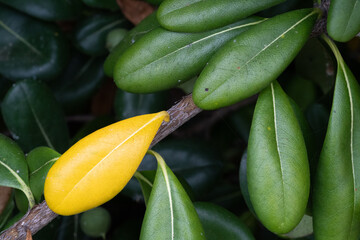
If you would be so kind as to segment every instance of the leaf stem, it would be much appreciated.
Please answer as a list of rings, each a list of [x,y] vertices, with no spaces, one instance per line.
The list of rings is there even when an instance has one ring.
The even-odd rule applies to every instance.
[[[25,189],[20,189],[23,191],[27,198],[29,202],[29,209],[32,209],[35,204],[35,200],[32,192],[30,188],[26,185],[27,186],[23,188]]]
[[[339,64],[343,62],[344,61],[341,55],[339,50],[336,45],[327,35],[323,34],[321,36],[323,40],[327,43],[330,48],[335,56],[335,57]]]

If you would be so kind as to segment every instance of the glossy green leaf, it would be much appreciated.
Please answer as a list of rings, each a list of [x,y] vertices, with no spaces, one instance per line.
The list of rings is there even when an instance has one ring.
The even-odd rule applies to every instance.
[[[156,172],[154,171],[140,171],[142,172],[137,171],[134,175],[140,184],[145,202],[146,206],[147,204],[152,190],[153,184],[155,178]]]
[[[35,203],[34,198],[29,187],[29,181],[28,168],[26,163],[24,154],[18,145],[13,141],[0,133],[0,177],[0,185],[15,188],[21,190],[26,196],[30,203],[31,208]]]
[[[297,56],[294,61],[297,74],[317,84],[321,89],[324,94],[328,93],[333,87],[335,80],[335,66],[334,61],[328,49],[316,38],[310,38],[301,50]]]
[[[197,0],[165,0],[160,6],[157,14],[158,20],[161,26],[172,31],[181,32],[201,32],[221,27],[237,21],[253,14],[259,11],[283,2],[284,0],[251,1],[243,0],[224,0],[220,1],[216,0],[209,0],[205,1]]]
[[[251,96],[269,85],[269,83],[276,79],[294,58],[308,38],[318,13],[307,9],[302,9],[279,15],[260,24],[254,27],[230,41],[215,54],[211,59],[200,75],[194,87],[193,97],[195,104],[201,108],[209,110],[218,108],[230,105]]]
[[[136,115],[140,115],[159,111],[166,108],[167,93],[163,92],[148,94],[135,94],[126,92],[119,89],[116,94],[115,98],[114,107],[115,114],[118,119],[124,119],[136,116]]]
[[[335,45],[331,40],[325,38],[332,49],[337,59],[338,63],[336,82],[334,91],[332,107],[326,135],[318,165],[315,179],[313,203],[314,229],[315,238],[318,240],[325,239],[329,240],[336,239],[359,239],[360,233],[360,198],[360,163],[360,150],[358,147],[360,144],[360,88],[358,83],[348,67],[345,63]]]
[[[128,32],[128,30],[123,28],[117,28],[112,30],[107,34],[106,41],[106,47],[110,53],[111,52],[112,52],[115,47],[122,41],[127,34]]]
[[[214,184],[220,176],[222,168],[222,160],[218,152],[212,148],[205,142],[199,140],[189,139],[184,140],[172,140],[164,141],[156,145],[153,149],[156,151],[167,160],[168,165],[176,175],[182,176],[194,191],[195,195],[199,197],[212,188]],[[147,155],[140,165],[138,170],[142,171],[147,170],[152,170],[156,169],[156,161]]]
[[[199,216],[201,222],[205,231],[206,240],[232,239],[251,240],[249,239],[255,240],[255,239],[251,232],[245,224],[235,215],[231,212],[221,207],[211,203],[203,202],[195,202],[194,206]]]
[[[67,60],[68,48],[66,41],[61,32],[53,25],[39,21],[28,16],[11,9],[0,4],[0,44],[1,48],[0,69],[0,74],[10,79],[37,78],[47,80],[51,79],[58,75],[62,70]]]
[[[97,89],[98,89],[105,78],[103,69],[104,57],[93,57],[89,58],[81,54],[75,53],[69,62],[68,66],[57,80],[51,82],[50,86],[56,99],[62,106],[64,110],[67,114],[75,113],[79,113],[80,110],[85,108]]]
[[[205,235],[199,218],[191,201],[182,187],[180,183],[170,169],[166,165],[161,156],[153,152],[158,161],[158,168],[153,186],[142,226],[140,238],[141,240],[154,239],[205,239]]]
[[[310,187],[310,177],[309,166],[305,144],[299,124],[287,96],[283,91],[278,83],[274,82],[260,93],[256,106],[249,139],[247,165],[247,172],[248,188],[252,204],[259,219],[267,229],[275,233],[280,234],[286,233],[292,230],[299,223],[305,212],[308,200]]]
[[[7,204],[5,208],[0,215],[0,233],[3,229],[3,227],[11,216],[12,213],[15,207],[15,205],[13,199],[10,199]]]
[[[154,12],[147,17],[135,27],[130,31],[128,33],[120,43],[115,47],[111,53],[107,58],[104,64],[104,70],[106,75],[112,78],[113,76],[114,68],[117,61],[120,56],[124,53],[126,49],[132,45],[146,34],[159,26],[159,24],[156,18],[156,12]]]
[[[12,7],[27,14],[40,19],[48,21],[71,20],[77,18],[80,13],[82,9],[82,5],[81,0],[70,0],[72,1],[64,0],[49,1],[37,0],[25,0],[27,1],[19,0],[10,0],[12,1],[4,0],[0,0],[0,2]]]
[[[106,38],[108,33],[115,28],[126,27],[130,26],[129,22],[120,14],[113,14],[106,13],[102,14],[97,14],[84,19],[79,22],[76,27],[74,36],[75,46],[82,52],[89,55],[94,56],[98,56],[106,53]]]
[[[85,4],[90,7],[105,9],[111,10],[116,11],[114,10],[119,10],[119,6],[117,5],[116,0],[82,0],[84,4]]]
[[[330,37],[337,41],[344,42],[351,40],[357,34],[360,32],[360,0],[332,0],[330,4],[327,20],[327,31]]]
[[[114,81],[119,88],[126,91],[136,93],[148,93],[168,89],[176,86],[190,79],[200,73],[202,69],[213,54],[224,44],[232,38],[264,20],[257,17],[252,17],[216,30],[199,33],[181,33],[168,31],[162,28],[158,28],[145,35],[126,51],[118,60],[115,66],[114,73]]]
[[[60,152],[64,151],[68,148],[69,140],[68,132],[64,116],[59,105],[50,91],[43,83],[32,80],[26,80],[14,84],[5,97],[2,103],[2,112],[4,120],[12,135],[21,147],[27,152],[38,146],[48,146]]]
[[[290,232],[283,235],[284,237],[292,239],[299,238],[311,235],[313,232],[313,218],[310,216],[305,214],[299,224]]]
[[[247,206],[250,211],[255,215],[255,211],[250,199],[249,191],[248,191],[247,172],[247,152],[245,152],[242,156],[240,164],[239,173],[239,179],[240,187],[243,199],[244,199]]]
[[[46,147],[39,147],[34,149],[26,156],[26,160],[29,167],[30,179],[30,187],[35,199],[37,203],[39,203],[43,194],[44,190],[44,185],[46,176],[48,172],[51,167],[60,156],[60,154],[54,150],[50,148]]]

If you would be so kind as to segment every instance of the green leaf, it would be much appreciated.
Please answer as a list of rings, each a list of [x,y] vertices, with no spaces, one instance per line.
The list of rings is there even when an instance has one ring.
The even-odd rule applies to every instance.
[[[220,1],[216,0],[209,0],[205,1],[197,0],[165,0],[160,6],[157,14],[158,20],[161,26],[172,31],[179,32],[201,32],[225,26],[262,10],[283,2],[284,0],[251,1],[243,0],[224,0]]]
[[[340,0],[332,0],[330,4],[327,21],[327,31],[330,37],[337,41],[344,42],[351,40],[357,34],[360,32],[360,0],[348,0],[344,1]]]
[[[317,168],[317,173],[315,177],[313,204],[314,228],[315,239],[359,239],[360,233],[360,207],[359,203],[360,199],[360,166],[360,150],[358,147],[360,144],[360,88],[358,83],[348,67],[345,63],[335,45],[332,41],[325,37],[324,38],[332,49],[337,59],[338,63],[337,74],[330,117],[327,131],[325,139]]]
[[[46,176],[48,172],[51,167],[60,156],[60,154],[52,149],[47,147],[39,147],[34,149],[26,156],[26,160],[29,167],[30,177],[30,188],[34,195],[36,202],[39,203],[43,194],[44,190],[44,185]]]
[[[166,165],[161,156],[154,152],[152,152],[156,157],[158,161],[158,167],[155,179],[145,215],[141,231],[140,240],[153,239],[205,239],[204,231],[201,225],[199,218],[191,201],[182,187],[180,183],[170,169]]]
[[[1,48],[0,69],[0,74],[9,79],[37,78],[47,80],[51,79],[58,75],[62,70],[67,60],[68,54],[68,47],[65,39],[59,29],[49,23],[45,23],[37,20],[6,7],[0,4],[0,44]]]
[[[310,38],[301,50],[297,56],[294,61],[297,74],[317,84],[325,94],[332,90],[335,80],[335,70],[334,61],[328,50],[319,40],[315,38]]]
[[[209,146],[206,142],[192,139],[188,139],[184,140],[170,140],[164,141],[156,145],[153,149],[166,158],[168,165],[176,175],[182,176],[194,191],[196,197],[200,197],[208,191],[213,188],[213,186],[220,176],[222,168],[222,160],[218,152]],[[150,170],[156,170],[156,161],[147,155],[138,168],[139,171]]]
[[[79,53],[75,53],[70,60],[67,67],[58,79],[50,83],[51,88],[57,101],[61,104],[64,110],[67,114],[75,113],[79,114],[79,110],[84,109],[96,90],[99,88],[105,77],[103,70],[104,57],[93,57],[89,58]]]
[[[187,33],[171,32],[159,27],[144,36],[120,56],[115,66],[114,73],[114,81],[120,89],[130,92],[137,93],[148,93],[168,89],[177,86],[186,81],[199,74],[210,58],[222,45],[237,35],[247,30],[251,26],[258,24],[264,20],[257,17],[252,17],[216,30],[199,33]]]
[[[255,240],[255,239],[251,232],[245,224],[235,215],[231,212],[221,207],[211,203],[203,202],[195,202],[194,206],[199,216],[201,222],[205,231],[205,235],[207,240],[229,239],[233,239],[250,240],[250,239]]]
[[[87,6],[96,8],[112,10],[114,11],[119,10],[119,6],[117,5],[116,0],[82,0],[84,4],[88,5]]]
[[[29,202],[26,196],[22,191],[15,189],[14,193],[14,197],[16,205],[17,208],[20,212],[25,213],[28,211],[29,207]]]
[[[211,59],[200,75],[194,87],[193,97],[195,104],[201,108],[209,110],[218,108],[230,105],[251,96],[266,87],[271,82],[276,79],[295,57],[309,36],[318,13],[309,9],[302,9],[279,15],[260,24],[233,39],[220,49]]]
[[[285,237],[293,239],[295,238],[299,238],[311,235],[313,232],[313,218],[310,216],[305,214],[299,224],[290,232],[283,235]]]
[[[134,175],[140,184],[145,202],[146,206],[148,204],[149,198],[152,190],[153,184],[155,178],[156,172],[154,171],[140,171],[142,172],[137,171]]]
[[[154,5],[159,5],[165,0],[145,0],[145,1],[150,3]]]
[[[255,211],[250,199],[249,191],[248,191],[247,172],[247,152],[245,152],[242,156],[240,164],[239,173],[239,180],[241,192],[247,206],[250,211],[256,216]]]
[[[233,128],[238,134],[241,138],[243,140],[248,143],[249,134],[254,110],[255,104],[252,104],[247,106],[243,107],[238,110],[233,114],[230,117],[231,128]]]
[[[130,31],[127,34],[121,42],[115,47],[111,53],[107,58],[104,64],[104,70],[106,75],[112,78],[113,76],[114,68],[117,61],[120,56],[124,53],[126,49],[132,45],[146,34],[159,26],[159,24],[156,18],[156,12],[154,12],[147,17],[135,27]]]
[[[64,151],[68,148],[69,140],[68,132],[64,116],[59,105],[50,91],[47,86],[40,82],[32,80],[26,80],[14,84],[5,97],[2,103],[2,112],[5,123],[11,132],[13,137],[24,150],[26,152],[38,146],[48,146],[60,152]]]
[[[37,18],[48,21],[71,20],[77,18],[81,12],[82,8],[81,0],[70,0],[72,1],[64,0],[49,1],[37,0],[25,0],[27,1],[19,0],[14,0],[10,1],[6,0],[0,0],[0,2],[12,7],[20,11]]]
[[[166,92],[162,92],[149,94],[135,94],[126,92],[119,89],[116,93],[114,105],[114,109],[117,119],[124,119],[136,116],[136,115],[140,115],[159,111],[166,108],[166,102],[168,94]]]
[[[6,206],[0,215],[0,233],[3,229],[3,227],[6,223],[10,217],[15,207],[15,205],[13,199],[10,199],[7,204]]]
[[[111,52],[112,52],[115,47],[122,41],[127,34],[128,32],[128,30],[123,28],[115,28],[108,33],[106,37],[106,47],[110,53]]]
[[[112,30],[116,28],[123,27],[129,27],[130,25],[128,21],[120,14],[113,14],[105,13],[103,14],[97,14],[84,19],[79,22],[76,27],[74,37],[75,42],[75,46],[82,52],[89,55],[94,56],[98,56],[106,53],[106,37],[108,33]]]
[[[283,91],[278,83],[274,82],[260,93],[256,106],[250,133],[248,148],[247,171],[248,188],[252,204],[259,219],[267,229],[275,233],[280,234],[286,233],[292,230],[299,223],[305,212],[308,200],[310,187],[310,177],[309,166],[305,144],[299,124],[287,96]]]
[[[29,187],[29,181],[28,168],[26,163],[24,154],[18,145],[10,139],[0,133],[0,177],[0,185],[15,188],[21,190],[26,196],[29,201],[31,208],[35,203],[33,196]]]

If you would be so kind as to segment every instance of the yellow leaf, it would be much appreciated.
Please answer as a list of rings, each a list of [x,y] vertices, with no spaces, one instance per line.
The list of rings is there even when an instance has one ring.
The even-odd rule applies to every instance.
[[[51,210],[61,215],[73,215],[90,209],[98,206],[110,200],[121,191],[131,178],[135,172],[147,151],[163,120],[168,121],[169,116],[166,110],[158,113],[143,115],[124,120],[108,126],[97,131],[89,135],[78,142],[62,155],[49,171],[45,182],[44,193],[46,202]]]

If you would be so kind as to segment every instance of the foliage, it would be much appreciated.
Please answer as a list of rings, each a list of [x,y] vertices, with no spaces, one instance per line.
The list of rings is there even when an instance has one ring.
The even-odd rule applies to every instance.
[[[33,239],[88,239],[100,237],[110,239],[333,239],[359,239],[360,195],[360,85],[360,40],[356,36],[360,30],[360,0],[311,1],[289,0],[254,1],[240,0],[146,0],[159,8],[134,27],[127,18],[130,1],[103,0],[43,1],[0,0],[0,98],[1,108],[0,129],[0,185],[13,188],[13,194],[0,195],[0,231],[8,228],[44,199],[51,210],[61,215],[34,235]],[[148,149],[157,133],[171,118],[166,110],[191,92],[193,102],[204,111],[158,144]]]

